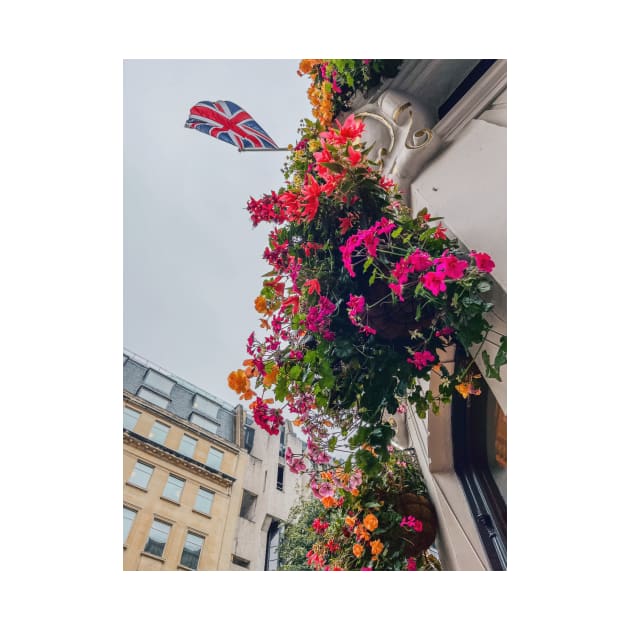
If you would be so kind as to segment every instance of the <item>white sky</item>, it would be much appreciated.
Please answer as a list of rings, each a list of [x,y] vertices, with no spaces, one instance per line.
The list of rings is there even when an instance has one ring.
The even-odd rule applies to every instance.
[[[201,100],[231,100],[247,110],[280,147],[295,142],[300,119],[311,116],[307,95],[308,79],[296,75],[299,60],[130,60],[124,62],[124,347],[234,405],[239,397],[226,386],[227,373],[241,366],[245,357],[245,340],[252,330],[260,331],[253,301],[261,287],[261,275],[270,269],[262,259],[269,229],[268,223],[253,229],[245,206],[250,195],[257,197],[283,184],[282,168],[287,152],[239,153],[235,147],[184,126],[190,107]]]

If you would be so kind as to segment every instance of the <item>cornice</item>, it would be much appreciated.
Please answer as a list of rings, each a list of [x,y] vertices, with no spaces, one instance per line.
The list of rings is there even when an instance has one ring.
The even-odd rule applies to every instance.
[[[225,488],[229,488],[236,479],[224,473],[217,472],[213,472],[207,467],[200,463],[194,462],[188,458],[150,441],[145,438],[127,430],[123,430],[123,443],[133,446],[149,454],[153,455],[187,470],[210,480]]]

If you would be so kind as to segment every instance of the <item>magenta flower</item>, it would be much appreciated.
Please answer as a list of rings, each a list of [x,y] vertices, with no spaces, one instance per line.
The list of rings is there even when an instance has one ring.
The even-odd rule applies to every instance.
[[[444,282],[445,276],[444,272],[438,271],[430,271],[425,274],[421,279],[423,286],[435,296],[436,296],[442,291],[446,291],[446,286]]]
[[[487,253],[477,252],[473,250],[471,253],[471,257],[474,258],[476,264],[480,271],[491,273],[495,266],[495,264],[492,259]]]
[[[460,259],[453,255],[449,255],[447,256],[443,256],[435,261],[437,264],[436,269],[444,273],[448,278],[455,279],[460,279],[464,274],[465,269],[468,267],[468,262]]]
[[[435,359],[434,355],[428,351],[423,351],[421,352],[414,352],[412,358],[408,358],[407,362],[415,366],[418,370],[422,370],[423,368],[432,363]]]
[[[407,560],[407,564],[406,569],[409,571],[415,571],[417,570],[417,566],[416,559],[413,557],[409,557]]]

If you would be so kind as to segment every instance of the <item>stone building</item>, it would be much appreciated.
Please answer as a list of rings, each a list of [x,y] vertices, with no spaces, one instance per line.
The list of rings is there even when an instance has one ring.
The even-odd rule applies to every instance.
[[[270,436],[256,427],[241,405],[234,407],[171,373],[130,352],[124,352],[123,375],[123,570],[273,570],[277,568],[276,550],[283,523],[299,493],[298,478],[284,466],[284,449],[288,446],[300,453],[304,445],[289,428],[276,436]]]

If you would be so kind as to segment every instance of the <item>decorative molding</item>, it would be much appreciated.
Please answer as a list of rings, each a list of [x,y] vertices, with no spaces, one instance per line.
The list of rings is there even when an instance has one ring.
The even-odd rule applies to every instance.
[[[433,131],[441,137],[444,142],[449,142],[463,129],[466,124],[481,114],[484,110],[488,108],[507,86],[507,60],[498,60],[479,79],[445,117],[434,126]]]
[[[147,453],[169,462],[212,481],[225,488],[230,487],[236,479],[224,473],[215,473],[201,463],[194,463],[183,456],[170,451],[156,444],[147,441],[140,436],[124,430],[123,435],[123,443],[133,446]]]

